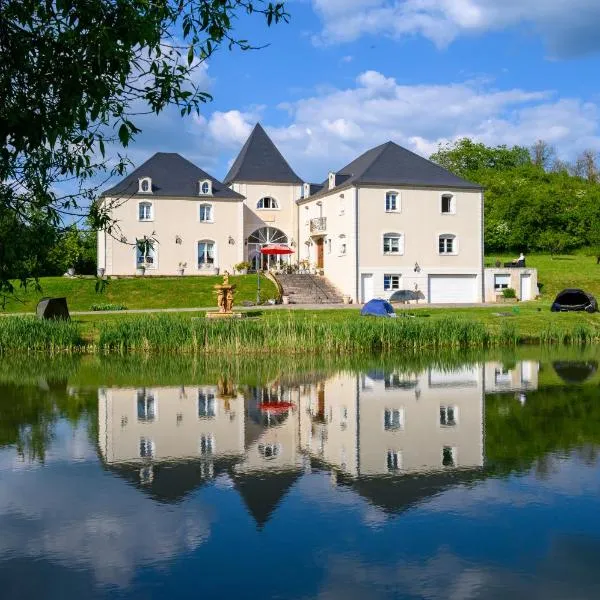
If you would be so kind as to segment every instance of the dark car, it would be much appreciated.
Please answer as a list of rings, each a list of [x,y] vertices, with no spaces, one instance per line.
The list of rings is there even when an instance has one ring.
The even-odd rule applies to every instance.
[[[598,309],[597,301],[592,295],[580,289],[566,289],[558,294],[551,307],[551,311],[555,312],[576,311],[586,311],[590,313],[596,312]]]

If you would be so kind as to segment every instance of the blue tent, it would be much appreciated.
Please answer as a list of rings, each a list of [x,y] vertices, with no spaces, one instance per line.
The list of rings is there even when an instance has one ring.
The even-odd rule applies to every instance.
[[[392,317],[396,317],[394,310],[390,303],[385,300],[381,299],[372,299],[364,305],[361,311],[361,316],[375,316]]]

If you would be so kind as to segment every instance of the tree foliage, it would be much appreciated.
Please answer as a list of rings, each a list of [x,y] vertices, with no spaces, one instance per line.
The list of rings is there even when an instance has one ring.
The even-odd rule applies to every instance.
[[[522,251],[541,251],[553,254],[571,251],[578,248],[600,246],[600,187],[596,180],[593,154],[586,150],[578,160],[579,168],[571,167],[565,163],[550,163],[555,151],[542,141],[536,142],[530,155],[528,148],[517,146],[510,148],[505,146],[491,147],[464,138],[453,145],[440,148],[431,159],[464,178],[480,183],[485,189],[485,248],[487,252]]]
[[[248,41],[235,36],[234,26],[237,18],[259,16],[269,25],[288,18],[283,2],[250,0],[2,0],[0,15],[0,196],[0,219],[15,219],[19,229],[36,227],[39,220],[58,231],[66,220],[88,217],[88,209],[100,186],[98,174],[122,174],[128,163],[123,155],[107,158],[109,143],[118,148],[126,148],[140,131],[134,122],[140,113],[159,113],[169,106],[177,106],[183,116],[198,110],[211,97],[196,85],[193,73],[221,46],[246,50],[256,47]],[[0,239],[5,254],[0,254],[0,277],[19,271],[19,277],[35,276],[35,270],[25,268],[23,259],[14,260],[6,248],[15,238],[11,235]],[[106,225],[108,217],[92,205],[91,217],[94,227]],[[60,194],[66,182],[76,191]],[[0,285],[5,291],[10,285],[2,278]]]

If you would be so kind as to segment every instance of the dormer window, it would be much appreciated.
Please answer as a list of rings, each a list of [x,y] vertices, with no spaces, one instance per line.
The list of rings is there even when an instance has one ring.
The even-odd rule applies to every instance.
[[[199,194],[202,195],[211,195],[212,193],[212,182],[209,180],[201,180],[199,183]]]
[[[146,193],[144,194],[152,193],[152,181],[150,177],[143,177],[145,178],[140,178],[138,181],[138,192],[141,193]]]
[[[333,172],[329,172],[329,180],[328,178],[329,188],[330,190],[334,188],[335,186],[335,173]]]

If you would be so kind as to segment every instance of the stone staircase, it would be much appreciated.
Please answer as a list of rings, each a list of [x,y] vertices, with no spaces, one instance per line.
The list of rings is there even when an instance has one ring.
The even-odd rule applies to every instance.
[[[283,289],[283,295],[288,295],[290,304],[318,304],[325,303],[329,304],[342,303],[342,294],[323,276],[307,274],[277,274],[276,277]]]

